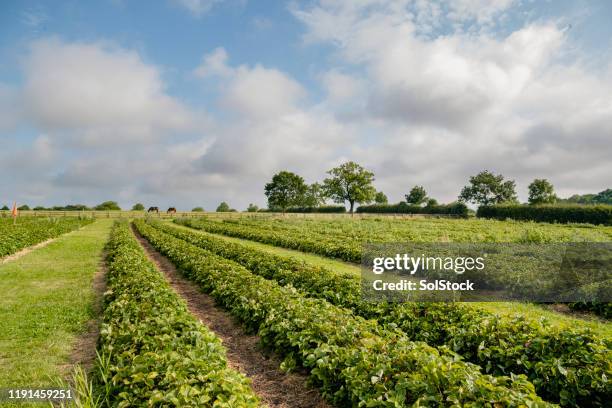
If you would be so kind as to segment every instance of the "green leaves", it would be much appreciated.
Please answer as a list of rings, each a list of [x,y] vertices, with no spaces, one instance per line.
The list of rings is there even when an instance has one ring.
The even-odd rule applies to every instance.
[[[430,303],[373,304],[361,300],[359,279],[345,276],[286,257],[277,256],[206,234],[192,232],[159,223],[152,223],[155,227],[225,258],[232,260],[267,279],[272,279],[283,285],[292,285],[308,296],[325,299],[332,304],[350,309],[357,315],[376,320],[387,328],[399,327],[410,339],[422,341],[434,346],[447,346],[466,360],[481,366],[486,373],[494,375],[524,374],[536,387],[539,394],[547,400],[559,402],[564,406],[604,406],[612,392],[612,386],[608,380],[612,375],[612,354],[609,342],[584,329],[560,329],[545,322],[528,321],[521,317],[504,317],[460,304]],[[302,242],[291,235],[243,225],[201,220],[195,221],[183,220],[178,223],[190,226],[199,226],[209,231],[267,242],[277,240],[284,245],[286,239],[295,245],[311,245],[307,235]],[[321,237],[315,244],[322,245],[325,238]]]
[[[55,219],[31,217],[20,217],[14,225],[12,218],[0,218],[0,235],[2,238],[0,241],[0,258],[14,253],[22,249],[39,243],[66,233],[93,222],[93,219],[81,219],[77,217],[71,218],[59,218]]]
[[[310,372],[311,380],[332,403],[341,406],[399,407],[406,406],[491,406],[495,403],[505,406],[523,406],[529,402],[535,407],[549,406],[536,395],[532,385],[522,376],[512,378],[483,375],[478,367],[464,362],[446,350],[438,350],[420,342],[414,342],[398,331],[384,328],[374,321],[355,316],[347,309],[332,305],[328,301],[306,297],[290,286],[282,287],[275,282],[253,274],[240,265],[159,231],[142,221],[136,221],[137,228],[155,247],[182,268],[187,277],[198,283],[222,305],[247,326],[257,331],[264,345],[273,348],[281,355],[289,356],[287,365],[297,364]]]
[[[99,364],[97,381],[100,392],[109,406],[149,406],[220,407],[227,406],[258,407],[258,399],[250,388],[248,380],[241,374],[227,367],[224,350],[219,339],[189,313],[184,302],[175,294],[163,277],[149,261],[131,233],[127,223],[117,223],[113,229],[108,247],[109,259],[108,289],[104,295],[104,311],[99,343],[99,354],[107,357],[105,366]]]

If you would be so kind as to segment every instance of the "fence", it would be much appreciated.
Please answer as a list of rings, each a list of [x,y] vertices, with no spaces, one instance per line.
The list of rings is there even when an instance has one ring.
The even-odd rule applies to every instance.
[[[158,218],[198,217],[221,218],[242,218],[246,217],[257,218],[307,218],[330,219],[356,218],[360,219],[369,218],[416,219],[417,218],[457,218],[456,216],[439,214],[404,214],[382,213],[290,213],[264,212],[194,212],[188,211],[169,214],[165,212],[153,213],[148,213],[144,211],[46,211],[48,210],[35,211],[31,210],[27,211],[19,211],[19,216],[40,217],[81,217],[129,219],[132,218],[143,218],[148,216]],[[0,217],[10,217],[12,212],[3,210],[0,213]]]

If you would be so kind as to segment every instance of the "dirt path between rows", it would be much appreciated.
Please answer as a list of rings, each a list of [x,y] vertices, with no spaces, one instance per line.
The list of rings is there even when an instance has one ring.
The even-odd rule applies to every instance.
[[[20,258],[35,250],[46,246],[58,238],[57,236],[56,238],[52,238],[34,245],[25,248],[17,252],[0,259],[0,265]]]
[[[258,336],[246,333],[230,314],[215,304],[214,298],[200,291],[197,285],[182,277],[173,264],[165,257],[158,252],[140,235],[132,225],[133,232],[149,257],[165,275],[172,287],[187,303],[189,310],[219,337],[227,350],[227,358],[229,366],[248,376],[252,381],[252,387],[263,403],[270,407],[287,408],[327,408],[331,406],[322,399],[318,391],[306,385],[307,376],[300,373],[293,373],[287,374],[278,369],[281,361],[276,355],[268,355],[260,348]]]

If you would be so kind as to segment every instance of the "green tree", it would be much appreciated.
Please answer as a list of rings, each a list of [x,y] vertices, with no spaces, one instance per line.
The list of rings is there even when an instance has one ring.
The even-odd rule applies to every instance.
[[[437,200],[433,198],[429,198],[427,201],[426,206],[428,207],[432,207],[438,205],[438,201]]]
[[[376,195],[376,191],[372,184],[374,180],[374,173],[367,170],[355,162],[350,161],[332,169],[327,172],[331,177],[324,180],[323,187],[326,195],[335,201],[334,202],[342,204],[348,200],[350,206],[349,210],[352,214],[355,203],[369,203],[373,201]]]
[[[230,208],[228,204],[225,202],[221,202],[217,208],[216,207],[216,212],[230,212]]]
[[[593,197],[593,202],[599,204],[612,204],[612,189],[607,189],[605,190],[600,192]]]
[[[106,201],[94,207],[94,210],[101,211],[106,211],[121,210],[121,209],[117,203],[118,202],[112,201]]]
[[[517,198],[515,190],[515,182],[512,180],[505,180],[502,174],[497,175],[486,170],[469,178],[470,185],[465,186],[462,190],[458,198],[460,202],[471,202],[483,205],[488,205],[512,202],[517,202]]]
[[[528,189],[529,192],[528,199],[529,204],[533,205],[542,204],[551,204],[556,202],[557,198],[555,194],[553,185],[549,181],[545,179],[534,179],[532,183],[529,184]]]
[[[420,205],[427,200],[427,193],[423,186],[415,186],[410,190],[409,194],[405,195],[406,202],[410,204],[416,205]]]
[[[304,195],[303,200],[301,206],[308,207],[318,207],[324,204],[326,199],[325,192],[322,185],[318,183],[314,183],[306,187],[307,189]]]
[[[275,210],[280,210],[284,212],[287,208],[302,205],[307,188],[303,178],[297,174],[287,171],[281,171],[273,176],[272,181],[265,185],[265,194],[267,198],[269,208]]]
[[[204,208],[200,206],[198,206],[194,208],[190,211],[195,212],[204,212]]]
[[[374,202],[377,204],[386,204],[388,203],[388,199],[384,192],[380,191],[378,192],[377,192],[374,198]]]
[[[46,210],[46,208],[42,206],[37,206],[32,209],[35,211],[42,211]]]
[[[17,208],[19,211],[29,211],[30,209],[30,207],[26,204],[22,205]]]
[[[259,210],[258,206],[252,203],[250,203],[247,208],[247,212],[257,212]]]
[[[142,211],[146,209],[142,203],[137,203],[132,207],[132,211]]]
[[[5,211],[7,211],[11,209],[7,206],[5,205],[1,208],[0,209],[0,210]]]

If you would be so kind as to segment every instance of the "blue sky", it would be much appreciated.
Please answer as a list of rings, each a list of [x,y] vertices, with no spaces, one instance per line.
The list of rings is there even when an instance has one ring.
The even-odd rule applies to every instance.
[[[222,199],[241,209],[251,202],[264,206],[263,186],[274,173],[285,168],[302,174],[309,183],[323,179],[327,170],[345,160],[355,160],[377,173],[376,186],[397,202],[414,184],[420,184],[441,201],[453,201],[469,176],[486,168],[515,179],[522,199],[532,178],[549,177],[561,195],[600,191],[611,186],[612,96],[612,2],[602,1],[457,0],[453,2],[410,0],[319,1],[179,0],[155,1],[110,0],[97,2],[61,1],[3,1],[0,13],[0,171],[9,175],[0,186],[0,206],[15,200],[32,205],[97,202],[111,198],[128,207],[135,202],[188,209],[198,204],[212,210]]]

